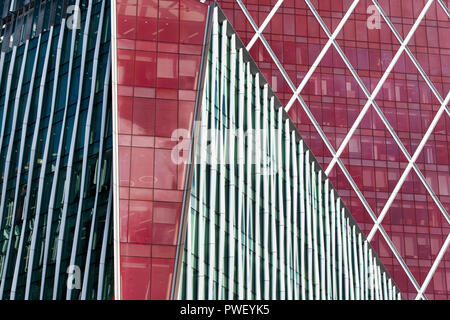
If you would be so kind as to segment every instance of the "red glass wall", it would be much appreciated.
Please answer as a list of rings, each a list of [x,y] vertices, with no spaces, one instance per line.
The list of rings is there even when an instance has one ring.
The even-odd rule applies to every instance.
[[[175,258],[177,237],[184,190],[185,165],[176,165],[171,159],[172,148],[180,142],[171,140],[172,133],[178,128],[191,129],[201,57],[207,9],[207,5],[193,0],[116,0],[116,12],[117,62],[118,162],[120,193],[119,207],[120,225],[120,243],[121,299],[169,299]]]
[[[117,57],[120,202],[121,282],[123,299],[169,299],[184,186],[185,167],[171,162],[171,150],[178,142],[170,140],[173,131],[178,128],[191,129],[208,1],[204,4],[197,0],[168,1],[164,0],[115,0],[117,8]],[[415,172],[411,170],[382,223],[383,227],[420,286],[428,273],[450,230],[449,225]],[[376,215],[381,212],[408,162],[374,109],[370,108],[340,158]],[[367,100],[364,94],[335,48],[332,45],[300,94],[336,151]],[[375,100],[409,153],[413,154],[441,105],[404,51]],[[304,0],[284,0],[262,33],[296,88],[299,85],[328,39]],[[341,48],[367,88],[371,93],[401,45],[382,18],[380,28],[367,29],[371,1],[361,0],[336,38]],[[435,0],[407,45],[441,96],[445,98],[450,88],[450,19],[440,5]],[[450,209],[449,138],[450,118],[445,111],[416,162],[420,170],[446,210]],[[249,51],[281,102],[287,104],[293,92],[259,38]],[[420,0],[379,0],[380,4],[401,36],[405,38],[427,1]],[[374,223],[337,164],[330,173],[330,178],[363,231],[368,235]],[[295,102],[289,115],[325,170],[333,158],[299,103]],[[377,232],[371,243],[406,298],[413,299],[418,294],[382,236]],[[429,299],[450,299],[450,254],[448,249],[425,293]],[[311,2],[332,33],[353,1],[347,0],[316,0]],[[219,0],[219,4],[246,45],[255,33],[236,0]],[[278,0],[242,0],[256,24],[260,27]]]
[[[411,170],[382,223],[383,227],[420,286],[423,282],[450,231],[449,225],[415,172]],[[377,216],[383,208],[408,162],[376,112],[371,106],[340,158]],[[301,93],[304,100],[336,151],[361,110],[368,100],[335,48],[331,46]],[[404,51],[375,100],[411,156],[414,152],[441,105]],[[285,0],[262,33],[294,85],[298,87],[329,38],[323,30],[304,0]],[[367,21],[371,14],[366,12],[373,1],[360,1],[336,38],[339,45],[371,94],[401,44],[381,17],[380,29],[368,29]],[[441,6],[435,0],[407,45],[444,100],[450,89],[450,20]],[[450,208],[450,135],[450,117],[444,112],[419,157],[416,163],[448,213]],[[404,40],[427,0],[380,0],[379,3]],[[293,93],[262,42],[258,39],[249,51],[282,103],[287,104]],[[363,231],[368,235],[374,223],[341,170],[336,164],[330,174],[330,178]],[[325,170],[333,157],[297,100],[289,112],[292,119]],[[371,243],[406,298],[415,299],[417,292],[382,236],[377,232]],[[450,251],[448,249],[425,293],[428,299],[450,299]],[[220,0],[218,2],[238,33],[244,44],[248,44],[255,33],[236,0]],[[334,31],[353,1],[331,0],[311,1],[330,31]],[[244,0],[243,3],[259,28],[277,2],[277,0]]]

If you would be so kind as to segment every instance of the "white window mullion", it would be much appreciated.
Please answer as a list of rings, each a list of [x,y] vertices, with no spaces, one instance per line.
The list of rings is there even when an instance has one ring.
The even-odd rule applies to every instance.
[[[323,58],[332,44],[337,35],[338,35],[359,2],[359,0],[354,0],[339,23],[336,27],[332,35],[327,42],[309,69],[307,73],[303,78],[300,84],[296,90],[288,103],[285,108],[287,113],[288,112],[297,98],[308,82]],[[315,9],[311,5],[309,0],[306,0],[306,2],[310,7],[313,12]]]
[[[450,244],[450,235],[449,233],[436,258],[431,268],[426,277],[424,282],[421,287],[416,297],[416,300],[419,299],[428,286],[441,260],[447,251],[448,248]]]
[[[337,238],[336,233],[337,229],[336,224],[336,206],[335,195],[334,191],[331,191],[330,203],[331,205],[331,261],[332,283],[332,299],[337,301],[338,297],[338,287],[337,274],[338,270],[337,263]]]
[[[88,243],[88,252],[86,258],[85,265],[85,269],[83,277],[83,283],[81,295],[81,299],[84,300],[86,299],[90,269],[90,263],[91,259],[95,228],[96,223],[98,199],[100,190],[100,180],[101,172],[100,168],[103,161],[103,154],[105,130],[105,125],[106,117],[109,86],[111,65],[111,51],[108,56],[108,59],[104,81],[103,95],[102,112],[100,135],[99,153],[98,158],[97,181],[95,197],[94,201],[92,219]],[[104,14],[104,8],[102,8],[102,15]],[[95,88],[95,82],[91,85]],[[95,92],[91,92],[92,96],[93,96]],[[103,1],[102,7],[105,5]],[[102,21],[104,19],[99,19]]]
[[[262,300],[261,275],[261,228],[261,198],[261,135],[260,137],[261,127],[261,98],[260,94],[261,90],[260,85],[260,77],[259,73],[255,75],[255,129],[254,133],[255,143],[255,163],[256,182],[255,191],[255,210],[254,214],[255,218],[255,238],[254,242],[255,250],[255,271],[256,293],[255,300]]]
[[[82,162],[81,181],[79,195],[80,193],[77,211],[77,215],[70,259],[70,265],[75,265],[80,229],[81,217],[83,208],[83,204],[85,189],[87,164],[88,160],[89,142],[91,131],[92,117],[94,105],[94,101],[98,71],[98,62],[100,50],[101,37],[103,25],[104,12],[105,2],[102,2],[102,6],[100,14],[98,30],[94,52],[93,65],[90,96],[84,131],[83,158]],[[86,263],[84,267],[83,284],[81,295],[81,299],[84,300],[86,296],[87,284],[89,276],[90,259],[92,246],[91,237],[88,241],[88,251],[86,257]],[[91,217],[91,227],[90,234],[93,234],[95,225],[96,213],[97,213],[95,205]],[[66,294],[67,299],[70,300],[71,296],[72,288],[68,286]],[[97,181],[97,187],[101,184]],[[98,170],[100,174],[102,170]],[[90,14],[89,9],[87,14]],[[99,161],[99,166],[102,164]]]
[[[318,172],[318,208],[319,230],[319,236],[320,258],[320,293],[321,291],[320,300],[326,300],[326,259],[325,255],[324,232],[324,216],[323,212],[324,204],[323,206],[322,185],[323,185],[322,178],[323,173],[321,169]]]
[[[340,200],[339,197],[336,201],[336,217],[337,223],[336,221],[337,227],[337,250],[338,262],[337,266],[338,286],[338,299],[343,301],[344,297],[343,278],[344,274],[343,265],[343,239],[342,241],[343,233],[342,228],[343,226],[342,221],[342,217],[340,205]]]
[[[413,165],[417,159],[433,131],[445,109],[450,100],[450,92],[449,92],[444,102],[441,106],[427,130],[424,136],[420,142],[407,166],[403,172],[401,176],[389,197],[385,205],[379,215],[375,224],[367,237],[368,241],[371,241],[375,233],[383,220],[401,187],[406,179]]]
[[[102,246],[100,256],[99,268],[98,275],[97,296],[97,300],[103,300],[103,285],[105,274],[106,254],[108,246],[109,228],[111,218],[112,206],[113,190],[112,186],[113,184],[113,180],[111,177],[111,186],[108,199],[108,203],[102,240]]]
[[[315,169],[315,162],[312,162],[311,171],[311,176],[312,186],[311,190],[312,220],[312,225],[313,263],[313,270],[314,278],[313,282],[314,288],[314,299],[319,300],[320,298],[320,274],[318,240],[318,206],[318,198],[317,194],[318,190],[317,183],[318,185],[317,177],[317,173]]]
[[[352,230],[349,222],[349,218],[347,216],[346,220],[347,236],[347,250],[348,264],[349,286],[350,292],[349,292],[351,300],[355,300],[355,290],[353,274],[353,262],[355,257],[352,250],[353,249],[352,244],[353,243]]]
[[[342,208],[341,215],[341,220],[340,220],[342,224],[342,248],[343,270],[343,279],[344,295],[344,299],[349,301],[350,297],[350,288],[349,277],[348,254],[348,231],[347,218],[345,218],[345,212],[344,208]]]
[[[9,106],[9,101],[11,93],[11,84],[14,72],[14,69],[17,52],[17,48],[18,47],[14,46],[11,55],[11,59],[9,65],[7,76],[7,81],[4,102],[3,110],[2,115],[2,120],[0,138],[0,150],[2,150],[4,139],[7,118]],[[7,183],[3,183],[2,188],[0,204],[0,213],[4,212],[6,197]],[[0,228],[2,227],[3,219],[3,213],[0,219]],[[2,176],[5,176],[5,171]],[[7,181],[4,178],[3,181]],[[5,259],[9,259],[6,256]],[[0,79],[2,76],[0,74]]]
[[[206,68],[206,73],[207,77],[205,83],[203,101],[201,109],[200,136],[200,147],[198,151],[200,155],[200,162],[199,167],[200,167],[198,179],[199,190],[198,199],[198,233],[197,237],[198,245],[198,256],[197,291],[197,295],[196,299],[200,300],[204,300],[206,295],[205,280],[206,274],[205,267],[205,245],[206,229],[205,225],[206,223],[205,216],[206,216],[204,203],[206,178],[206,170],[207,154],[205,151],[207,146],[208,116],[208,102],[206,98],[211,86],[212,86],[210,76],[210,64],[208,61]]]
[[[271,190],[269,184],[268,175],[271,175],[269,166],[271,166],[270,157],[270,150],[268,147],[269,140],[268,133],[268,125],[269,119],[268,110],[269,106],[268,101],[268,85],[265,83],[263,91],[263,108],[262,112],[263,126],[263,139],[262,148],[263,152],[262,156],[263,176],[263,216],[264,220],[263,229],[264,265],[264,300],[270,300],[270,255],[269,250],[270,216],[271,214],[269,206],[269,195]]]
[[[306,237],[305,228],[306,230],[305,221],[306,214],[305,211],[305,189],[306,185],[305,174],[305,158],[304,143],[301,139],[299,149],[300,158],[299,163],[299,178],[300,182],[299,186],[300,192],[299,191],[300,215],[300,267],[301,289],[301,299],[305,300],[307,299],[306,292],[306,277],[305,254],[306,248],[305,235]]]
[[[361,262],[359,253],[358,249],[359,245],[359,237],[362,233],[359,233],[357,238],[356,229],[356,228],[357,227],[353,226],[352,231],[353,235],[352,236],[353,252],[354,270],[355,292],[355,300],[360,300],[361,295],[360,294],[361,291],[360,286],[361,286],[360,281],[360,262]]]
[[[3,203],[9,178],[9,171],[11,163],[11,158],[13,151],[17,122],[19,121],[18,117],[20,98],[23,83],[24,73],[26,66],[29,45],[29,41],[27,40],[25,45],[16,92],[16,96],[14,101],[13,114],[11,126],[10,136],[6,158],[3,181],[2,203]],[[10,300],[14,300],[21,258],[21,253],[23,245],[24,236],[27,224],[27,210],[22,212],[24,216],[20,236],[20,242],[16,258],[13,278],[10,295]],[[21,140],[21,145],[19,157],[18,175],[16,178],[16,183],[14,195],[13,214],[16,215],[15,213],[17,208],[20,180],[21,164],[23,157],[23,148],[24,140]],[[10,241],[13,237],[14,223],[12,223],[10,234]],[[6,262],[3,273],[5,273],[8,266]],[[1,215],[4,211],[0,211]],[[1,290],[3,295],[3,287]],[[2,282],[2,288],[3,286],[3,280]]]
[[[210,189],[208,190],[209,194],[209,200],[207,204],[207,211],[206,222],[209,227],[209,234],[207,247],[208,249],[208,268],[207,275],[208,281],[207,288],[207,299],[210,300],[215,298],[215,291],[216,255],[216,204],[217,184],[216,184],[218,172],[217,167],[218,163],[217,158],[218,139],[217,134],[216,103],[218,95],[218,86],[219,78],[218,80],[219,40],[219,28],[218,13],[217,8],[214,11],[212,37],[212,54],[210,108],[209,112],[209,121],[210,125],[208,129],[210,161],[206,163],[210,165],[209,175]]]
[[[78,92],[78,98],[73,127],[71,135],[71,141],[64,185],[64,200],[59,232],[57,239],[57,253],[53,287],[53,300],[56,300],[58,296],[58,291],[63,249],[65,237],[65,229],[70,196],[72,188],[71,187],[73,163],[75,154],[76,141],[81,110],[81,99],[84,86],[84,76],[86,64],[86,60],[88,41],[90,23],[91,19],[92,5],[92,1],[89,2],[84,30],[82,34],[82,51],[79,77]],[[68,290],[66,297],[70,299]],[[84,197],[81,193],[79,196]],[[75,230],[76,233],[79,230]]]
[[[286,220],[285,229],[286,233],[285,260],[285,265],[287,274],[286,277],[286,300],[293,300],[292,271],[292,221],[291,217],[292,213],[291,180],[292,179],[290,171],[291,155],[291,140],[290,142],[291,137],[289,123],[289,119],[284,120],[284,137],[285,159],[284,163],[285,169],[285,183],[284,181],[286,198],[285,203],[285,210]]]
[[[293,273],[294,277],[293,282],[293,296],[294,300],[298,300],[300,297],[299,291],[300,287],[299,271],[299,239],[298,230],[299,232],[298,219],[299,208],[298,203],[298,188],[299,184],[298,177],[298,161],[299,155],[297,147],[297,143],[294,130],[292,131],[291,138],[292,158],[293,180],[293,221],[292,223],[293,233],[292,237],[293,241],[293,251],[292,255],[293,267]]]
[[[325,237],[326,247],[325,251],[326,255],[325,262],[326,260],[326,295],[327,293],[326,300],[333,300],[333,293],[332,272],[332,268],[331,241],[330,218],[330,193],[334,192],[329,188],[330,181],[326,177],[325,184],[325,193],[324,191],[325,199]]]
[[[270,117],[270,165],[271,173],[270,177],[271,203],[271,227],[270,231],[271,237],[271,262],[272,266],[271,279],[271,299],[274,300],[279,299],[278,295],[277,286],[278,264],[278,260],[276,218],[276,184],[275,180],[277,167],[277,161],[280,160],[276,158],[276,130],[275,126],[276,118],[276,114],[274,106],[274,97],[271,97],[270,104],[269,119]]]
[[[50,113],[49,126],[47,132],[44,149],[44,155],[42,163],[42,167],[40,173],[37,195],[37,201],[34,222],[32,232],[32,237],[30,247],[29,258],[25,290],[25,300],[28,300],[30,292],[31,281],[33,269],[34,257],[37,238],[40,215],[46,170],[48,158],[53,124],[54,110],[56,103],[56,94],[59,81],[56,81],[59,77],[61,57],[62,53],[62,45],[64,37],[64,33],[61,29],[58,41],[55,68],[55,73],[52,94],[52,104]],[[39,37],[36,55],[36,62],[37,64],[40,46],[41,34]],[[34,85],[34,75],[36,71],[34,68],[33,72],[32,81],[30,84],[31,89]],[[27,110],[31,104],[31,95],[30,93],[27,102]],[[64,18],[60,24],[65,25],[65,20]],[[24,140],[23,136],[22,140]]]
[[[311,172],[310,153],[309,149],[306,153],[305,165],[305,177],[306,183],[305,187],[306,209],[306,221],[307,227],[306,231],[307,235],[307,266],[308,280],[307,278],[308,286],[308,300],[314,300],[313,273],[314,275],[313,264],[313,250],[312,229],[311,196],[312,191],[311,190],[312,181]]]
[[[236,51],[236,36],[234,33],[231,37],[230,70],[230,91],[229,136],[229,166],[230,170],[229,195],[229,204],[230,212],[228,212],[229,220],[229,226],[228,230],[229,236],[229,250],[228,281],[228,294],[227,299],[234,299],[235,268],[235,246],[236,240],[235,236],[236,230],[235,220],[236,200],[235,196],[236,192],[235,171],[235,130],[236,126],[235,119],[235,112],[236,108],[235,104],[236,88],[236,63],[238,58]]]
[[[279,253],[280,259],[279,263],[280,267],[280,299],[285,301],[286,297],[286,284],[285,255],[285,224],[284,217],[285,213],[284,206],[283,175],[284,177],[283,162],[282,146],[283,126],[283,117],[282,110],[280,107],[277,111],[277,155],[278,194],[278,225],[279,235],[278,239],[279,247]]]
[[[60,165],[63,153],[64,139],[67,121],[68,107],[71,84],[75,51],[76,34],[77,30],[74,28],[71,35],[71,40],[69,62],[65,99],[65,106],[63,118],[59,140],[57,156],[50,195],[50,198],[48,206],[46,228],[45,244],[43,260],[43,267],[41,276],[40,297],[41,301],[44,297],[44,294],[46,278],[46,272],[48,261],[48,256],[50,248],[51,227],[53,223],[53,216],[55,205],[56,207],[55,201],[59,177]],[[79,5],[79,0],[77,0],[75,6]],[[69,139],[69,136],[65,138]]]
[[[326,170],[326,174],[329,175],[337,160],[340,156],[346,147],[351,138],[367,112],[373,101],[382,87],[404,50],[406,46],[409,42],[424,16],[433,2],[433,0],[429,0],[413,25],[405,39],[391,61],[380,80],[378,82],[370,97],[353,123],[351,128],[340,145],[335,155],[329,164]]]
[[[283,2],[285,0],[278,0],[276,4],[274,5],[269,13],[257,31],[248,44],[246,48],[247,51],[250,51],[252,47],[257,40],[259,36],[264,30],[267,26]]]
[[[219,244],[218,267],[218,273],[217,296],[218,299],[224,299],[224,279],[225,257],[226,210],[225,199],[225,148],[226,138],[224,135],[223,129],[225,126],[225,117],[223,114],[222,109],[226,109],[224,105],[225,103],[229,104],[229,98],[227,94],[227,88],[225,75],[227,64],[227,43],[228,39],[227,34],[227,29],[228,25],[226,21],[222,22],[221,41],[221,54],[220,81],[219,112],[219,129],[218,133],[219,147],[219,196]]]
[[[241,300],[245,298],[244,285],[244,269],[242,237],[243,207],[244,187],[244,183],[243,179],[244,175],[244,160],[245,162],[244,153],[244,117],[245,95],[245,67],[243,57],[243,50],[242,47],[239,51],[239,104],[238,108],[239,112],[238,121],[239,122],[238,129],[238,165],[239,169],[238,176],[239,183],[238,184],[238,227],[237,231],[238,235],[238,299]]]

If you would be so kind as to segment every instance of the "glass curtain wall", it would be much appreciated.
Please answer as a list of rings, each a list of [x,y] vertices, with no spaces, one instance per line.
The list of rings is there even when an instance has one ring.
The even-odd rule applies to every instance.
[[[402,299],[401,294],[309,149],[302,139],[250,56],[219,8],[215,6],[209,32],[202,99],[198,112],[200,120],[196,125],[194,157],[191,191],[188,196],[184,238],[181,245],[180,270],[177,297],[183,299]]]
[[[112,143],[110,83],[111,56],[110,51],[110,2],[105,0],[70,0],[61,1],[50,0],[46,1],[3,1],[13,6],[13,13],[4,14],[1,43],[0,74],[0,299],[112,299],[113,282],[111,161]]]

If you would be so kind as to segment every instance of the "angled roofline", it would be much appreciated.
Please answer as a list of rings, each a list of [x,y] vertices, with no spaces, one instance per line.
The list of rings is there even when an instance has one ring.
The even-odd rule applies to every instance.
[[[361,233],[363,240],[367,242],[368,248],[372,250],[373,255],[379,264],[382,272],[387,274],[404,300],[402,292],[382,262],[378,254],[362,231],[345,203],[328,177],[309,146],[302,137],[298,129],[292,121],[282,104],[252,57],[248,51],[231,23],[228,23],[227,30],[227,35],[236,34],[236,50],[242,49],[244,62],[250,64],[250,69],[252,74],[260,73],[260,86],[261,90],[267,83],[268,91],[268,98],[274,98],[274,103],[275,111],[282,107],[283,121],[289,120],[290,131],[295,133],[296,142],[302,141],[306,151],[310,152],[310,161],[315,164],[314,168],[315,172],[323,171],[325,179],[329,179],[330,191],[334,192],[336,200],[340,199],[341,205],[345,212],[346,218],[348,218],[350,227],[355,227],[355,231]],[[184,241],[186,233],[186,220],[193,174],[193,167],[192,165],[195,153],[195,149],[194,137],[197,129],[193,125],[191,134],[189,160],[187,168],[185,183],[185,190],[183,200],[177,244],[177,249],[174,267],[174,272],[172,280],[170,299],[176,299],[175,295],[178,291],[181,272],[182,252],[184,248]],[[199,121],[201,104],[201,98],[203,94],[205,79],[205,71],[210,45],[210,41],[213,22],[213,10],[217,7],[219,24],[225,20],[229,22],[224,12],[215,0],[208,7],[204,39],[200,69],[200,80],[198,84],[194,114],[194,124]]]

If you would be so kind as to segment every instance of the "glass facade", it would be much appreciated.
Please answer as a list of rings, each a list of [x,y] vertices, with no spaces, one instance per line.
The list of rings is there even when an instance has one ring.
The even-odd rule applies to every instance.
[[[2,1],[3,10],[0,67],[0,114],[1,122],[0,149],[1,190],[0,207],[0,299],[111,299],[113,295],[112,205],[111,171],[112,165],[112,113],[110,93],[111,64],[110,43],[110,3],[102,0],[78,1]]]
[[[265,288],[258,291],[254,279],[265,276],[252,263],[258,260],[264,267],[266,245],[257,242],[255,210],[269,200],[270,223],[258,231],[274,226],[276,233],[269,233],[269,251],[277,246],[276,263],[269,259],[269,286],[279,295],[297,294],[281,284],[295,286],[297,280],[313,275],[313,289],[301,298],[317,297],[314,265],[311,273],[296,275],[295,259],[287,260],[296,238],[293,225],[279,238],[282,214],[293,218],[300,207],[300,169],[304,170],[303,185],[313,195],[305,209],[321,211],[312,217],[326,217],[325,207],[313,198],[335,206],[337,220],[341,218],[336,203],[345,209],[343,228],[349,218],[350,239],[367,239],[377,266],[390,276],[405,299],[448,299],[450,291],[450,244],[449,101],[450,9],[444,0],[214,0],[0,0],[0,299],[168,299],[198,294],[240,296],[243,285],[245,298],[266,294]],[[227,159],[236,150],[235,166],[192,165],[184,160],[196,160],[194,145],[202,142],[194,120],[206,121],[202,114],[221,129],[238,129],[235,138],[208,131],[217,140],[206,146]],[[229,217],[245,212],[240,239],[245,254],[242,269],[251,275],[252,284],[230,280],[227,267],[208,263],[231,250]],[[220,38],[215,51],[205,30],[209,22],[208,7],[215,2],[227,20],[227,37],[236,37],[236,59],[221,59],[225,51]],[[242,133],[240,123],[227,120],[233,118],[267,125],[267,144],[257,149]],[[249,152],[283,168],[268,176],[238,164]],[[233,80],[238,85],[246,77],[244,103],[256,109],[235,110],[224,101],[242,102],[219,92],[229,92]],[[205,265],[198,263],[197,241],[214,233],[219,236],[214,258],[205,250]],[[221,268],[211,285],[205,277],[205,291],[197,291],[195,279],[186,274],[208,275],[210,266]],[[225,209],[225,223],[215,230],[203,214],[217,206],[219,222]],[[264,186],[263,179],[274,179],[274,188],[256,198],[257,179]],[[228,70],[221,88],[212,82],[214,62],[219,73]],[[232,211],[229,203],[234,174],[236,208]],[[325,184],[337,199],[325,201]],[[187,235],[201,226],[206,234]],[[286,166],[286,159],[297,160],[297,166]],[[293,283],[283,278],[283,272],[292,275]],[[194,241],[195,247],[186,248],[185,240]],[[201,108],[204,91],[208,109]],[[232,61],[239,75],[231,76]],[[288,118],[289,134],[282,128]],[[279,279],[271,282],[273,269]],[[227,245],[220,247],[222,233]],[[238,57],[242,48],[243,69]],[[284,257],[279,247],[286,245]],[[273,91],[274,107],[269,106]],[[226,190],[224,205],[221,190]]]
[[[446,1],[415,1],[363,0],[359,1],[303,0],[268,1],[262,0],[219,0],[219,4],[283,105],[288,106],[296,90],[301,98],[293,100],[288,113],[322,167],[327,171],[336,151],[342,150],[339,158],[343,164],[336,162],[327,173],[366,237],[373,231],[375,221],[382,215],[381,228],[374,232],[371,242],[384,264],[406,298],[414,300],[430,274],[424,294],[429,299],[448,299],[450,291],[449,208],[449,114],[448,103],[450,84],[449,77],[449,9]],[[389,73],[388,68],[410,32],[409,40]],[[398,183],[414,155],[414,165],[409,168],[403,183]],[[380,82],[379,91],[373,98],[374,103],[364,108]],[[384,82],[380,81],[385,73],[387,77]],[[335,32],[334,41],[328,41]]]
[[[179,224],[183,203],[187,165],[174,163],[171,159],[173,148],[180,142],[171,135],[179,128],[190,132],[193,121],[207,13],[207,6],[196,0],[147,0],[143,1],[114,0],[113,5],[113,15],[116,19],[113,28],[113,59],[118,62],[113,65],[113,94],[117,94],[113,126],[115,130],[114,154],[115,208],[118,208],[115,227],[117,241],[116,245],[116,296],[125,299],[170,299],[178,238]],[[189,142],[182,152],[189,153]]]
[[[448,46],[449,10],[444,1],[406,1],[228,0],[219,0],[218,3],[300,133],[333,184],[354,218],[406,298],[447,299],[450,286],[448,246],[449,242],[448,145]],[[112,72],[118,83],[113,91],[117,93],[117,149],[115,174],[120,182],[115,191],[120,211],[116,225],[120,231],[119,253],[127,257],[118,268],[123,273],[116,280],[116,290],[123,296],[153,298],[170,298],[175,248],[173,239],[164,238],[159,231],[167,226],[174,236],[179,233],[179,221],[183,206],[183,192],[186,188],[186,166],[169,163],[169,151],[178,141],[169,140],[174,129],[183,128],[191,132],[207,7],[213,1],[176,0],[115,0],[114,4],[117,70]],[[129,237],[136,225],[133,218],[138,213],[146,218],[145,229],[152,233],[151,239],[137,240]],[[131,275],[140,271],[148,280],[145,285]],[[148,167],[144,157],[152,161]]]
[[[186,219],[182,222],[185,228],[180,279],[174,294],[183,299],[290,299],[402,299],[400,294],[346,208],[289,118],[220,9],[215,6],[212,20],[202,99],[195,138],[195,158]]]

